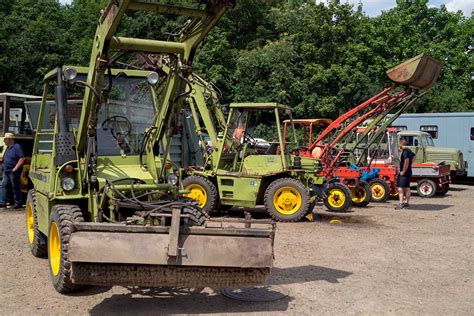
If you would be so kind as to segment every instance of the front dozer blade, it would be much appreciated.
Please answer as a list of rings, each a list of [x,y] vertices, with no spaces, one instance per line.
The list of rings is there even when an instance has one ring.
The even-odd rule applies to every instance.
[[[273,264],[274,223],[253,224],[250,228],[242,223],[234,222],[204,227],[181,227],[177,235],[171,227],[90,223],[79,223],[75,225],[76,231],[71,234],[68,253],[68,258],[71,263],[71,275],[73,283],[80,284],[107,286],[115,285],[155,287],[237,287],[255,285],[264,283]]]
[[[388,70],[386,73],[393,82],[419,89],[428,89],[435,83],[442,69],[442,63],[439,61],[425,54],[421,54],[404,62]]]

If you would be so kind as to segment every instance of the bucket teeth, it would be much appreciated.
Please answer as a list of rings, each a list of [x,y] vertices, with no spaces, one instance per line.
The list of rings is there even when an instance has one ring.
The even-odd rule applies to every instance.
[[[72,279],[75,284],[82,284],[102,286],[111,286],[115,285],[128,286],[155,287],[211,287],[215,288],[228,287],[238,287],[256,285],[264,283],[270,272],[270,268],[232,268],[210,267],[174,266],[146,265],[126,264],[91,263],[72,263]]]

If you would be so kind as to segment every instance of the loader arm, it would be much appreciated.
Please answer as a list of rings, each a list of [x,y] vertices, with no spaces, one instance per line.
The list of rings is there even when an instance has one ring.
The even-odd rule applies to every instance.
[[[208,4],[205,9],[193,9],[177,6],[129,0],[112,1],[101,15],[94,39],[89,65],[89,71],[87,79],[87,86],[85,90],[82,113],[77,138],[77,147],[79,152],[83,152],[86,143],[84,138],[95,135],[95,126],[96,120],[94,108],[99,103],[103,86],[103,78],[109,66],[108,61],[108,53],[112,50],[117,50],[131,52],[143,52],[174,55],[177,59],[175,71],[186,73],[189,69],[198,46],[222,16],[226,10],[234,5],[234,0],[212,1],[216,4]],[[127,10],[142,11],[149,11],[157,13],[163,13],[191,17],[181,30],[177,41],[146,40],[142,39],[119,37],[115,36],[120,23]],[[176,101],[174,97],[182,87],[181,80],[177,80],[179,75],[170,73],[167,88],[166,96],[160,105],[164,104],[166,108],[159,110],[163,113],[169,112],[169,107]],[[163,134],[164,126],[161,122],[157,128],[158,137]]]

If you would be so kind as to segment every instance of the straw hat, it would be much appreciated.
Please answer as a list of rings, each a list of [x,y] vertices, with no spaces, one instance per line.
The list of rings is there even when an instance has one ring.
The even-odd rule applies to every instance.
[[[6,134],[5,132],[4,139],[14,139],[14,134],[9,132],[7,132]]]

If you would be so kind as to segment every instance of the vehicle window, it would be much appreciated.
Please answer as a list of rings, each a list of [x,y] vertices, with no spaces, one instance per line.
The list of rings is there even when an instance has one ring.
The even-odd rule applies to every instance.
[[[7,115],[7,119],[9,119],[8,125],[8,132],[12,132],[13,134],[20,135],[28,135],[32,134],[31,126],[25,111],[23,102],[13,102],[10,104],[9,115]]]
[[[3,103],[4,102],[0,103],[0,130],[3,130]]]
[[[399,132],[400,131],[405,131],[407,130],[407,126],[391,126],[394,128]]]
[[[424,145],[427,146],[434,146],[434,143],[432,137],[429,135],[422,135]]]
[[[416,147],[421,146],[420,139],[418,136],[403,136],[400,138],[406,139],[408,143],[408,146],[414,146]]]
[[[474,140],[474,127],[471,127],[470,138],[472,140]]]
[[[107,102],[101,106],[98,114],[97,129],[97,133],[98,155],[119,155],[123,153],[133,155],[139,154],[144,136],[145,130],[152,125],[155,114],[155,110],[150,90],[145,78],[138,78],[122,76],[116,76],[113,81],[112,88]]]
[[[420,126],[420,131],[426,132],[430,134],[433,139],[437,139],[438,137],[438,126],[434,125],[423,125],[425,126]]]
[[[408,146],[414,146],[414,136],[402,136],[401,139],[406,139],[408,143]]]

